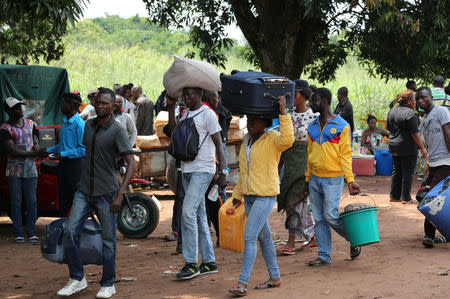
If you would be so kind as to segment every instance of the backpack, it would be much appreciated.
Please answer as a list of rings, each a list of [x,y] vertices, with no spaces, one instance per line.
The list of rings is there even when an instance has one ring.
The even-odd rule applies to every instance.
[[[199,134],[195,125],[194,118],[204,111],[204,109],[194,116],[189,118],[189,110],[187,113],[186,118],[181,120],[176,126],[173,131],[171,135],[171,143],[168,149],[169,154],[177,160],[182,161],[193,161],[196,157],[200,148],[208,136],[208,133],[200,144],[199,140]]]
[[[91,214],[91,219],[86,219],[82,227],[82,231],[79,237],[80,255],[83,265],[92,264],[102,265],[103,263],[102,251],[103,243],[101,235],[101,230],[99,224]],[[67,226],[67,218],[61,218],[46,225],[44,234],[41,240],[41,252],[43,257],[49,261],[62,264],[63,263],[67,264],[67,261],[65,257],[63,242],[64,232]]]

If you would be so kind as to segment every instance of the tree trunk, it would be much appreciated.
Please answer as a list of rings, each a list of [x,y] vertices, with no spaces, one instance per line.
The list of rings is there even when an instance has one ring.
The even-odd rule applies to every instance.
[[[249,1],[243,0],[230,1],[235,15],[236,21],[253,50],[260,63],[262,71],[279,75],[284,76],[290,79],[296,79],[300,77],[311,49],[312,44],[316,35],[325,29],[325,23],[319,18],[304,19],[304,9],[300,0],[282,1],[262,1],[256,2],[253,8],[249,6]]]

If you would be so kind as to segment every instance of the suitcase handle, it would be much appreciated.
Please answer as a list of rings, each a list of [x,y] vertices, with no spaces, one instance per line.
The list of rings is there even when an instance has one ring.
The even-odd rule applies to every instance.
[[[278,77],[262,77],[257,79],[261,80],[264,85],[265,88],[272,89],[270,88],[278,89],[282,89],[286,88],[288,84],[288,80],[286,78]]]
[[[264,93],[264,97],[266,98],[270,98],[277,102],[279,100],[276,97],[269,93]],[[287,93],[285,93],[285,97],[287,98],[291,97],[291,93],[289,92]]]

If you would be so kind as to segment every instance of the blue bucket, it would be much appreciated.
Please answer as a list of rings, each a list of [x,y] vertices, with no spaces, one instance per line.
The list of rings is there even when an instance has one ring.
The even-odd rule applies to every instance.
[[[376,175],[392,175],[393,167],[393,159],[389,151],[390,150],[375,150],[374,153],[376,164]]]

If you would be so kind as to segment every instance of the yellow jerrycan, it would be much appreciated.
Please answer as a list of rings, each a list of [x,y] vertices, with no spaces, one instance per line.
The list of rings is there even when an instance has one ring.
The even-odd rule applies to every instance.
[[[240,253],[242,253],[244,249],[244,232],[247,219],[247,216],[245,212],[244,202],[240,200],[237,204],[233,204],[233,200],[234,199],[230,198],[223,204],[219,211],[219,236],[220,248],[228,249]]]

